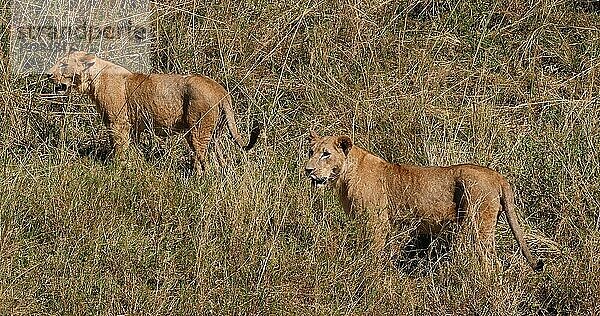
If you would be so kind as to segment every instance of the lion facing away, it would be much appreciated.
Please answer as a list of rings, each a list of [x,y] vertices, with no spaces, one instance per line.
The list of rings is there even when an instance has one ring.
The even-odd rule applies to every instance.
[[[198,174],[204,173],[207,149],[212,138],[220,165],[224,163],[222,151],[217,140],[222,132],[225,123],[236,143],[245,150],[249,150],[256,143],[259,133],[258,125],[255,121],[249,141],[245,146],[238,131],[234,117],[230,96],[222,86],[210,78],[201,75],[147,74],[133,73],[122,67],[88,53],[78,51],[60,59],[50,70],[52,79],[68,89],[73,87],[81,93],[89,95],[102,117],[104,123],[109,130],[116,155],[120,157],[129,146],[131,140],[136,140],[143,129],[152,129],[162,133],[183,132],[188,143],[194,154],[193,167]]]
[[[497,220],[502,210],[506,213],[509,225],[524,255],[532,269],[539,272],[543,267],[543,262],[533,257],[523,237],[523,232],[518,223],[515,208],[513,191],[504,177],[495,171],[485,167],[467,164],[444,167],[423,167],[408,165],[392,164],[354,145],[348,136],[327,136],[321,137],[311,131],[309,159],[305,167],[306,174],[314,186],[324,186],[331,183],[336,192],[345,212],[350,216],[363,215],[367,217],[367,229],[372,241],[371,249],[378,252],[383,249],[388,234],[394,229],[417,221],[416,234],[434,234],[439,232],[445,224],[452,222],[462,223],[466,219],[472,220],[476,242],[482,246],[485,254],[495,256],[495,244],[494,237]]]

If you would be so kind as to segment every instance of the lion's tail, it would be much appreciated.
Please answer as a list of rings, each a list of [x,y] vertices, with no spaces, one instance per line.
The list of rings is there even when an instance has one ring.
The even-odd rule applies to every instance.
[[[250,150],[256,143],[258,139],[260,132],[260,128],[258,122],[254,120],[250,136],[250,138],[247,144],[245,146],[242,138],[239,133],[235,120],[234,116],[234,112],[232,108],[232,103],[231,98],[228,94],[220,103],[221,109],[225,116],[225,119],[229,130],[236,143],[246,151]]]
[[[518,222],[517,217],[515,210],[514,198],[514,194],[510,186],[506,181],[502,181],[502,186],[501,203],[504,210],[506,214],[509,225],[521,249],[522,253],[526,258],[529,264],[534,271],[541,271],[544,264],[542,260],[536,260],[533,256],[524,238],[524,234]]]

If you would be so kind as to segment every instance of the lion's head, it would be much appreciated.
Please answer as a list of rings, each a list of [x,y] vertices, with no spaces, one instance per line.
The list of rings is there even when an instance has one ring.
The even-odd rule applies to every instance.
[[[313,186],[320,187],[336,180],[339,176],[348,155],[352,147],[352,140],[347,136],[325,136],[321,137],[311,130],[309,139],[310,143],[309,158],[305,168],[305,172],[307,176],[311,181]]]
[[[59,84],[62,90],[67,90],[72,87],[81,88],[82,80],[82,76],[90,67],[94,65],[96,58],[94,54],[79,51],[71,52],[68,56],[59,59],[55,65],[49,70],[51,78],[55,83]]]

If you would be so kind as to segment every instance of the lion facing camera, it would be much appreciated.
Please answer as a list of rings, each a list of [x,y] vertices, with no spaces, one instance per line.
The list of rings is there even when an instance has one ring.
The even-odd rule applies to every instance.
[[[543,268],[543,262],[533,257],[524,239],[522,230],[518,222],[515,210],[513,191],[505,178],[494,170],[481,166],[466,164],[443,167],[423,167],[408,165],[392,164],[354,145],[349,136],[319,136],[311,130],[309,159],[305,167],[306,174],[314,186],[320,187],[331,184],[336,192],[345,212],[352,217],[359,215],[366,217],[367,230],[370,235],[372,250],[379,251],[383,249],[386,239],[391,231],[416,222],[416,234],[436,234],[448,223],[455,222],[462,224],[467,220],[472,222],[474,240],[481,246],[486,257],[496,257],[494,236],[497,220],[503,210],[506,214],[509,225],[527,261],[533,270],[538,271]]]

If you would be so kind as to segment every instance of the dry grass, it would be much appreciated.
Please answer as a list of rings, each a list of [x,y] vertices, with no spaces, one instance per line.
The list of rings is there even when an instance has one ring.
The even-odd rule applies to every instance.
[[[204,73],[223,83],[232,93],[239,123],[245,132],[254,118],[266,126],[256,149],[246,155],[230,147],[228,168],[220,171],[213,167],[203,180],[182,176],[186,146],[176,138],[163,140],[148,136],[141,148],[141,156],[120,164],[106,159],[107,134],[88,99],[73,95],[54,103],[39,96],[49,84],[43,78],[10,76],[3,57],[0,75],[0,314],[420,314],[517,315],[597,314],[600,289],[600,203],[600,120],[599,94],[600,18],[597,3],[585,1],[463,1],[455,2],[410,0],[397,2],[309,1],[166,1],[157,7],[158,40],[154,58],[156,72]],[[410,269],[400,264],[378,264],[358,246],[356,223],[349,222],[331,192],[311,190],[302,173],[309,127],[324,134],[343,132],[352,136],[358,144],[391,161],[426,165],[471,162],[493,167],[507,176],[516,189],[519,213],[535,255],[546,259],[546,270],[538,275],[529,270],[503,217],[496,232],[502,271],[483,270],[469,246],[459,243],[439,256],[416,258]],[[8,5],[3,3],[0,24],[7,25]],[[6,54],[7,32],[0,26],[0,36]]]

